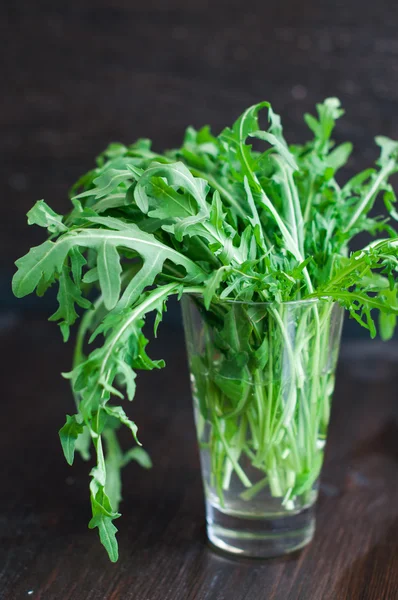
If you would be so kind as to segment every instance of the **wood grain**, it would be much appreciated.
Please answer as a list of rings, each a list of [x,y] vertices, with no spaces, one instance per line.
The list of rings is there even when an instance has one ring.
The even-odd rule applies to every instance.
[[[121,560],[115,565],[110,564],[93,531],[89,531],[88,476],[89,466],[78,459],[72,469],[64,463],[56,433],[72,403],[67,384],[57,373],[69,367],[70,352],[55,334],[55,327],[42,321],[14,320],[4,324],[0,342],[6,351],[3,355],[3,431],[0,441],[2,495],[0,520],[0,599],[9,600],[28,598],[35,600],[334,600],[396,600],[398,596],[398,409],[396,400],[398,352],[396,345],[350,345],[343,349],[319,504],[317,533],[312,544],[302,552],[285,558],[263,561],[230,559],[213,551],[206,543],[202,491],[184,352],[181,334],[164,326],[160,338],[152,346],[152,356],[167,358],[168,368],[139,378],[138,396],[127,411],[139,423],[141,439],[152,454],[154,468],[149,473],[132,464],[125,470],[123,516],[118,522]]]

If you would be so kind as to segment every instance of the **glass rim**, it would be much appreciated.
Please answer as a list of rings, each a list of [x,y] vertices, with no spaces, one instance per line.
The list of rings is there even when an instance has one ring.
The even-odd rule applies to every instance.
[[[269,302],[249,301],[230,299],[219,299],[215,302],[211,301],[209,309],[213,303],[220,305],[224,304],[229,305],[238,305],[253,306],[264,307],[287,306],[298,306],[326,304],[339,304],[331,298],[326,296],[327,297],[315,298],[311,298],[278,302]],[[191,293],[183,294],[182,299],[187,298],[204,298],[202,293],[194,292],[196,293]]]

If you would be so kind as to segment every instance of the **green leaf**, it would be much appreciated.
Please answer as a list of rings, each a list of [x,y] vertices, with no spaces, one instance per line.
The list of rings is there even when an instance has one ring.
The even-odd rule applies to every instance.
[[[106,479],[105,492],[109,499],[110,505],[117,511],[122,498],[121,489],[122,489],[121,472],[123,458],[123,454],[118,441],[115,431],[109,428],[105,427],[102,434],[106,443],[106,456],[105,461]]]
[[[244,409],[248,400],[251,389],[250,373],[247,367],[243,363],[247,362],[247,355],[237,354],[230,359],[224,360],[219,370],[214,375],[214,381],[218,387],[232,402],[233,411],[229,411],[229,416],[234,416]]]
[[[29,225],[35,224],[47,228],[50,233],[57,234],[67,231],[67,227],[63,223],[63,218],[49,207],[43,200],[39,200],[27,214]]]
[[[269,347],[268,338],[265,336],[262,342],[258,349],[254,351],[253,355],[255,359],[255,363],[258,369],[263,370],[268,362],[269,356]]]
[[[134,194],[137,204],[144,209],[151,207],[148,215],[153,218],[171,220],[175,224],[173,229],[177,239],[181,241],[188,227],[201,222],[209,216],[209,207],[206,199],[208,187],[207,181],[198,177],[194,177],[183,163],[176,163],[169,165],[152,163],[151,167],[146,170],[138,181]],[[177,190],[182,190],[182,194]]]
[[[59,307],[55,313],[49,319],[53,321],[61,321],[60,325],[65,342],[69,338],[69,327],[74,324],[78,316],[75,309],[75,303],[83,308],[87,309],[91,307],[91,303],[82,296],[80,289],[73,281],[70,277],[68,267],[65,266],[59,276],[59,289],[57,297]]]
[[[124,292],[119,308],[133,304],[145,287],[150,286],[161,269],[166,259],[182,267],[187,271],[185,279],[195,283],[203,280],[204,274],[201,267],[179,252],[158,241],[153,235],[144,232],[133,224],[127,224],[117,219],[97,217],[91,217],[90,221],[107,226],[110,229],[82,229],[63,235],[55,242],[48,241],[38,247],[31,249],[27,255],[16,262],[18,270],[13,279],[13,291],[16,296],[21,297],[33,291],[42,280],[51,282],[55,272],[60,274],[60,288],[63,284],[64,289],[60,290],[61,308],[52,319],[61,318],[67,325],[72,324],[76,316],[71,307],[73,305],[67,295],[72,294],[72,299],[83,306],[84,302],[79,295],[77,288],[72,287],[63,266],[67,256],[71,249],[77,246],[95,249],[100,255],[98,269],[101,269],[102,283],[104,283],[108,306],[112,305],[116,296],[119,278],[117,274],[120,270],[116,266],[115,248],[128,248],[135,251],[148,263],[146,268]],[[104,256],[110,257],[109,265]],[[116,273],[109,270],[111,264]]]
[[[84,244],[95,247],[101,238],[110,245],[130,248],[138,253],[144,259],[144,265],[125,290],[118,305],[119,309],[132,305],[145,288],[153,284],[155,277],[161,270],[166,259],[185,268],[187,275],[186,279],[196,283],[204,279],[204,274],[201,268],[182,254],[158,241],[153,235],[145,233],[133,224],[126,224],[115,219],[96,217],[89,221],[107,226],[113,230],[98,230],[93,236],[94,230],[89,230],[81,234]]]
[[[304,114],[304,121],[314,134],[314,135],[318,137],[320,133],[320,127],[318,121],[312,115],[308,114]]]
[[[44,281],[51,281],[55,273],[61,271],[68,249],[63,245],[48,240],[39,246],[34,247],[23,257],[17,260],[15,264],[19,268],[14,276],[12,284],[13,288],[13,292],[16,297],[20,298],[33,292],[43,278]]]
[[[380,335],[384,341],[390,340],[393,336],[396,328],[397,322],[397,317],[398,311],[393,312],[391,309],[389,311],[388,307],[398,309],[398,290],[396,286],[391,290],[386,290],[382,292],[382,298],[386,300],[387,305],[387,310],[380,311],[379,316],[379,321]]]
[[[296,477],[296,481],[292,493],[293,497],[299,496],[312,488],[320,473],[322,467],[323,461],[323,452],[318,451],[315,457],[314,465],[311,470],[308,470],[301,473]]]
[[[110,143],[104,153],[103,153],[107,158],[111,159],[120,156],[124,156],[126,153],[128,149],[127,148],[124,144],[118,143]]]
[[[117,528],[113,525],[112,518],[106,516],[101,512],[93,516],[89,523],[89,528],[92,529],[98,527],[100,539],[107,552],[111,562],[118,562],[118,546],[116,538]]]
[[[82,271],[83,267],[88,263],[78,247],[75,247],[71,249],[70,253],[71,269],[74,281],[77,286],[79,285],[82,278]]]
[[[80,418],[76,415],[71,416],[67,415],[65,424],[59,431],[59,435],[65,458],[69,465],[73,464],[75,450],[77,441],[79,437],[83,434],[84,426],[79,419]]]
[[[385,137],[380,136],[375,139],[377,143],[381,148],[381,153],[378,162],[380,166],[380,170],[369,176],[369,182],[363,190],[354,211],[351,211],[350,219],[346,223],[344,231],[347,232],[353,229],[360,218],[371,210],[380,191],[388,188],[387,181],[390,176],[398,170],[397,162],[398,158],[398,143]]]
[[[229,267],[224,266],[214,271],[207,281],[205,289],[203,293],[205,308],[209,310],[211,302],[219,287],[222,281],[229,275],[230,271]]]
[[[394,205],[397,201],[395,192],[390,184],[386,184],[385,187],[385,191],[383,197],[384,203],[390,215],[394,220],[398,221],[398,213]]]
[[[112,310],[119,299],[121,287],[121,267],[119,254],[117,248],[109,241],[104,241],[98,249],[97,263],[98,277],[102,293],[105,306],[108,310]]]
[[[124,454],[122,464],[123,462],[123,466],[127,465],[130,461],[134,461],[138,463],[142,467],[146,469],[152,468],[152,462],[149,455],[143,448],[139,447],[134,447]]]
[[[353,148],[352,144],[348,142],[342,144],[329,153],[327,157],[327,162],[328,166],[332,167],[333,170],[336,171],[347,163],[347,161],[352,152]]]
[[[307,124],[314,134],[316,139],[316,146],[320,153],[327,153],[330,137],[335,126],[335,121],[345,113],[340,107],[340,101],[336,98],[328,98],[321,104],[316,105],[319,121],[310,115],[304,115],[304,119]]]
[[[91,284],[99,280],[98,268],[97,267],[93,267],[93,268],[86,272],[83,277],[82,280],[83,283]]]
[[[250,133],[250,136],[268,142],[280,155],[284,159],[286,163],[293,171],[298,170],[298,166],[286,143],[280,139],[279,139],[272,133],[259,130],[254,132]]]
[[[99,176],[93,182],[96,187],[95,199],[99,199],[109,195],[111,193],[117,188],[120,183],[127,181],[131,179],[131,172],[127,169],[119,169],[109,168]]]
[[[135,384],[136,373],[131,369],[127,363],[122,360],[116,362],[119,368],[119,376],[123,384],[126,388],[127,396],[130,401],[134,398],[136,389],[136,382]]]
[[[75,443],[75,451],[79,452],[79,453],[83,460],[88,461],[90,458],[90,451],[91,439],[90,432],[87,426],[83,426],[83,431],[78,437]]]
[[[135,423],[130,420],[125,413],[121,406],[114,406],[106,405],[104,408],[105,412],[110,416],[115,418],[120,421],[120,423],[128,427],[132,433],[134,438],[137,443],[142,446],[137,437],[137,431],[138,429]]]
[[[263,108],[270,108],[269,102],[262,102],[248,108],[235,122],[231,128],[224,129],[219,138],[228,152],[231,163],[234,157],[238,159],[242,171],[242,175],[247,177],[250,182],[257,183],[254,173],[254,168],[255,162],[250,153],[250,147],[245,144],[247,137],[251,134],[259,130],[258,119],[258,113]]]
[[[381,152],[380,157],[378,163],[381,167],[385,166],[391,159],[397,159],[398,151],[398,141],[393,140],[385,136],[377,136],[375,139],[377,145],[381,148]]]
[[[250,347],[249,339],[252,331],[252,325],[248,317],[244,308],[240,304],[236,304],[231,306],[231,307],[224,317],[224,325],[221,333],[224,340],[231,352],[236,353],[245,352],[249,351]]]
[[[253,228],[258,227],[260,233],[261,243],[261,248],[264,249],[265,245],[263,232],[262,228],[262,224],[259,216],[258,209],[254,201],[253,195],[247,178],[245,175],[244,180],[244,186],[247,197],[248,203],[253,217],[248,217],[248,219]]]
[[[100,406],[107,409],[106,404],[112,394],[122,397],[121,392],[115,388],[115,381],[119,376],[127,383],[130,400],[135,389],[133,368],[140,368],[150,369],[161,367],[163,363],[159,361],[152,361],[145,353],[146,338],[142,335],[143,317],[150,311],[162,312],[165,300],[171,293],[178,293],[181,287],[177,284],[169,284],[154,290],[141,298],[141,302],[132,309],[109,313],[97,328],[93,337],[101,333],[105,337],[103,346],[95,349],[66,376],[73,381],[75,391],[79,394],[80,400],[79,409],[85,420],[91,419]],[[108,410],[116,410],[117,414],[113,415],[122,422],[125,417],[119,408],[114,408]],[[134,433],[135,424],[131,430]],[[129,422],[124,423],[130,427]]]
[[[112,521],[120,517],[120,514],[114,511],[105,490],[106,482],[106,467],[102,447],[101,439],[99,436],[95,441],[97,453],[97,467],[93,468],[90,474],[92,478],[90,485],[90,494],[92,510],[92,518],[88,525],[90,529],[98,527],[100,539],[108,554],[111,561],[116,562],[118,558],[118,547],[116,537],[117,530]]]
[[[396,328],[397,322],[397,314],[391,314],[380,312],[379,314],[379,318],[380,334],[383,340],[386,341],[390,340],[393,336]]]

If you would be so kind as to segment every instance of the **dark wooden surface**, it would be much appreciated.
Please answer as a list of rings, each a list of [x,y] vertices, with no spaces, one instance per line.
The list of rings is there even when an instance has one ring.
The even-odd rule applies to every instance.
[[[125,470],[123,516],[119,521],[120,561],[110,565],[94,531],[88,531],[88,465],[78,459],[72,469],[63,460],[56,433],[73,403],[66,383],[58,374],[69,367],[70,351],[55,333],[55,326],[40,320],[29,321],[10,315],[1,319],[2,375],[2,433],[0,437],[0,596],[1,600],[217,600],[398,600],[398,461],[397,346],[351,344],[343,348],[319,504],[317,533],[312,544],[301,553],[285,558],[265,561],[233,560],[214,552],[206,545],[202,491],[183,344],[180,333],[163,326],[159,340],[152,344],[152,356],[165,356],[169,365],[162,371],[139,377],[137,399],[126,408],[140,426],[140,437],[153,456],[154,468],[149,473],[132,464]]]

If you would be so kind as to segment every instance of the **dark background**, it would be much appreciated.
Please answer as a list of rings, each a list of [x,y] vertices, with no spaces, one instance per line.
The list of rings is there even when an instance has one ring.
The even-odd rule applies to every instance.
[[[159,150],[179,143],[186,126],[210,123],[215,133],[231,122],[250,104],[266,98],[282,116],[288,140],[301,141],[306,132],[301,115],[327,96],[339,96],[347,112],[335,134],[336,141],[352,140],[356,149],[345,176],[372,163],[378,154],[372,139],[379,133],[398,139],[398,5],[395,0],[256,1],[126,0],[2,0],[0,7],[0,170],[1,191],[0,246],[0,345],[2,382],[0,452],[0,600],[301,600],[398,600],[398,483],[397,344],[368,343],[367,333],[347,322],[319,504],[318,527],[314,542],[300,555],[265,563],[235,562],[214,554],[205,543],[203,501],[182,335],[177,327],[178,313],[172,310],[149,354],[167,359],[167,369],[140,377],[134,406],[125,408],[139,425],[141,440],[150,451],[155,465],[150,474],[131,464],[125,474],[123,516],[118,523],[121,558],[116,567],[109,564],[94,532],[89,531],[88,465],[78,460],[71,471],[62,458],[57,433],[73,403],[67,383],[58,374],[69,369],[72,349],[63,345],[56,326],[45,321],[54,309],[54,295],[14,300],[9,287],[15,259],[43,240],[43,231],[26,226],[25,214],[37,199],[44,198],[58,213],[68,209],[67,190],[110,141],[131,142],[139,137],[150,137]]]

